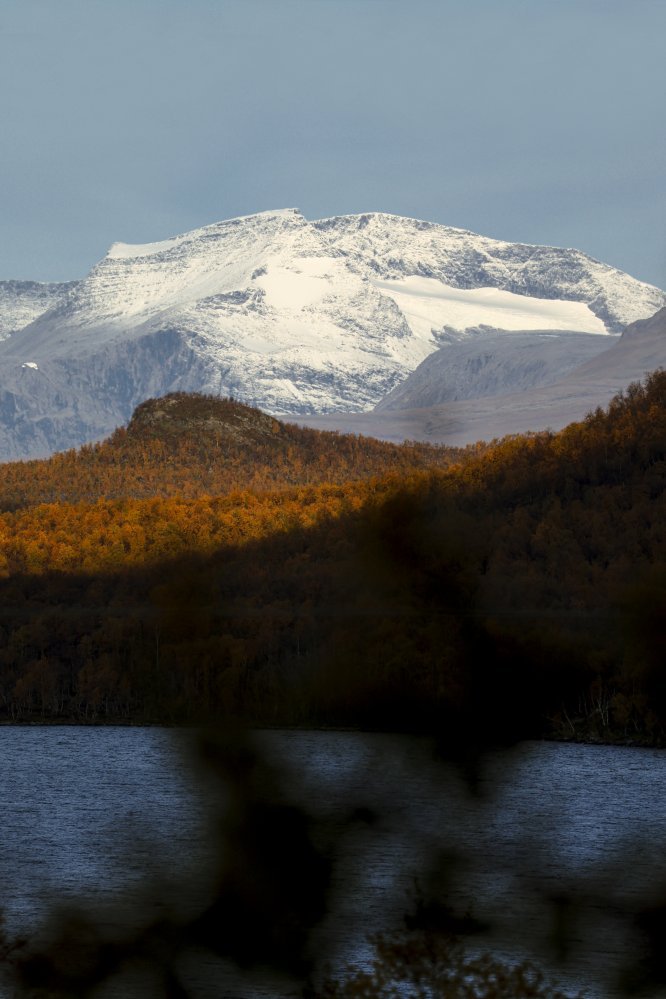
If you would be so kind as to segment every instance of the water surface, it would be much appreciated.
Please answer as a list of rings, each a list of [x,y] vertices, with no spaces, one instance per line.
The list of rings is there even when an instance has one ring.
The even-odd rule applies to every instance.
[[[585,985],[591,995],[612,997],[619,968],[638,944],[628,931],[631,910],[666,894],[666,753],[643,749],[555,744],[525,744],[488,762],[474,794],[460,773],[438,761],[427,739],[335,732],[266,732],[255,735],[257,746],[286,772],[282,795],[307,810],[318,823],[334,861],[330,913],[313,938],[317,953],[338,962],[368,957],[367,933],[401,926],[403,913],[413,907],[419,890],[433,890],[461,915],[468,912],[494,929],[488,946],[507,956],[535,955],[554,964],[560,981]],[[199,862],[211,855],[206,816],[212,804],[213,785],[195,779],[170,731],[154,728],[2,727],[0,731],[0,799],[3,803],[0,854],[4,907],[13,928],[33,928],[53,901],[85,896],[96,911],[104,911],[120,894],[129,899],[139,919],[156,903],[144,890],[145,879],[158,875],[193,912],[206,903],[208,886]]]

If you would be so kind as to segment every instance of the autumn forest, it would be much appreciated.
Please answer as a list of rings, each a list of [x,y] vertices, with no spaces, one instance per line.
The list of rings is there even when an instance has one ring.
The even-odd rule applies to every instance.
[[[292,426],[231,400],[181,394],[140,405],[129,425],[104,442],[42,460],[0,466],[0,721],[186,724],[229,717],[265,725],[355,726],[429,732],[454,745],[461,730],[481,743],[532,736],[663,744],[666,727],[663,618],[666,607],[666,372],[657,372],[559,434],[546,432],[457,449],[414,443],[399,445]]]

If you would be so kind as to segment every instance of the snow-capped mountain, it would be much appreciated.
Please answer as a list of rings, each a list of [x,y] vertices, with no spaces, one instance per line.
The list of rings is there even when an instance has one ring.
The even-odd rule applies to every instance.
[[[193,390],[233,396],[280,415],[369,410],[442,344],[498,330],[549,330],[608,335],[618,332],[628,322],[649,316],[666,303],[665,294],[577,251],[506,243],[448,227],[380,213],[310,222],[293,209],[229,220],[156,243],[135,246],[116,242],[85,279],[60,291],[42,313],[17,332],[9,319],[12,335],[0,345],[0,456],[33,456],[98,438],[129,418],[134,407],[145,398],[178,390]]]

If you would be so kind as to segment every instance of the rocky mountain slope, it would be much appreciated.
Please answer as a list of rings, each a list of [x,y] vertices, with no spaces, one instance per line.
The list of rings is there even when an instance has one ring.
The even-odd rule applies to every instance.
[[[0,282],[0,341],[16,333],[31,323],[40,316],[62,303],[69,292],[73,290],[77,282],[63,283],[46,283],[27,281],[6,280]]]
[[[134,407],[146,398],[174,391],[197,391],[235,397],[276,414],[310,414],[370,410],[440,345],[500,330],[551,330],[605,335],[618,332],[627,322],[649,316],[666,302],[664,293],[575,251],[502,242],[444,226],[379,214],[343,217],[310,222],[293,209],[226,221],[157,243],[138,246],[116,243],[84,280],[57,294],[48,309],[0,344],[0,457],[37,456],[98,438],[128,420]]]

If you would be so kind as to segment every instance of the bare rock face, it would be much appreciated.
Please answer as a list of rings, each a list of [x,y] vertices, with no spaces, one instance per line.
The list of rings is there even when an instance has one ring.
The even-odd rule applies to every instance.
[[[157,243],[138,246],[116,243],[83,281],[64,286],[0,287],[0,312],[8,338],[0,342],[0,459],[38,456],[100,438],[129,419],[135,407],[147,398],[190,391],[233,397],[276,414],[300,415],[371,410],[442,344],[456,345],[501,331],[543,331],[558,335],[573,331],[599,342],[666,305],[665,294],[577,251],[506,243],[444,226],[377,213],[310,222],[293,209],[226,221]],[[561,354],[578,363],[578,346],[561,335]]]

